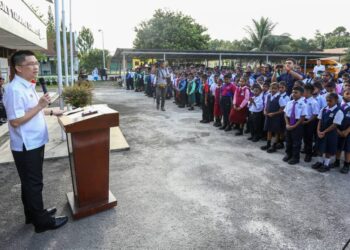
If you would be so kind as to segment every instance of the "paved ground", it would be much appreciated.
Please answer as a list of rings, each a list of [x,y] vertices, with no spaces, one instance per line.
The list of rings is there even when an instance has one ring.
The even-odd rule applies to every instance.
[[[155,111],[152,100],[139,93],[116,90],[110,86],[96,89],[95,99],[97,103],[107,103],[121,113],[121,128],[131,147],[130,151],[111,154],[110,180],[111,190],[117,198],[119,204],[116,208],[85,219],[76,221],[72,220],[62,229],[41,234],[34,234],[32,226],[23,225],[24,218],[20,198],[20,186],[15,168],[12,164],[0,165],[0,194],[2,198],[0,205],[0,249],[133,249],[137,248],[162,249],[216,249],[220,248],[233,249],[340,249],[350,237],[350,175],[342,175],[335,171],[324,174],[317,173],[305,164],[290,166],[281,161],[282,153],[270,155],[257,148],[263,143],[252,144],[243,137],[237,138],[233,134],[219,131],[211,125],[199,124],[200,115],[199,110],[192,112],[176,108],[171,102],[167,102],[167,112]],[[72,190],[68,159],[45,161],[45,186],[44,190],[45,204],[58,207],[58,214],[70,214],[67,204],[65,193]]]

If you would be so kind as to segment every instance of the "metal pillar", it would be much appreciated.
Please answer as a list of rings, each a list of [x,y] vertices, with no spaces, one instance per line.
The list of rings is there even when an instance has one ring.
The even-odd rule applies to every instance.
[[[267,54],[266,56],[266,64],[268,64],[269,60],[269,56]]]
[[[222,66],[222,54],[219,54],[219,68],[223,67]]]
[[[65,0],[62,0],[62,28],[63,36],[64,54],[64,59],[65,77],[65,86],[69,86],[68,77],[68,61],[67,44],[66,30],[65,17],[65,6],[64,4]]]
[[[166,54],[164,52],[163,56],[163,60],[166,61]]]
[[[122,62],[123,72],[123,85],[125,88],[126,84],[126,72],[127,74],[126,70],[127,72],[126,67],[126,58],[124,53],[123,56]]]
[[[71,66],[70,64],[71,83],[70,83],[72,87],[74,84],[74,66],[73,43],[73,39],[72,22],[72,0],[70,0],[70,62]]]
[[[304,74],[306,75],[307,61],[307,56],[305,56],[304,61],[305,59],[304,64]]]
[[[60,37],[60,25],[59,6],[59,0],[55,0],[55,23],[56,39],[56,43],[57,63],[57,77],[58,87],[59,101],[59,105],[61,110],[64,110],[64,104],[62,96],[63,85],[62,84],[62,65]],[[61,131],[61,139],[64,140],[66,139],[66,136],[62,128]]]

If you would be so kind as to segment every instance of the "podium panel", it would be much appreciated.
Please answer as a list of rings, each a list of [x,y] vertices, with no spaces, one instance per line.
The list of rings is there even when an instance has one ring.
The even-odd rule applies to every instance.
[[[59,117],[59,122],[63,128],[67,135],[67,142],[71,171],[73,188],[73,192],[67,194],[67,196],[74,219],[78,219],[108,209],[117,205],[117,201],[113,195],[109,190],[109,165],[110,143],[110,127],[119,126],[119,113],[109,108],[105,105],[95,105],[88,108],[67,112],[61,117]]]

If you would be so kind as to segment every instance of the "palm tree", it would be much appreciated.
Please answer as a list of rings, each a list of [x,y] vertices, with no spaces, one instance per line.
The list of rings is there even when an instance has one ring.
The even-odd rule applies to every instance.
[[[252,19],[253,23],[253,27],[246,26],[245,31],[249,34],[251,45],[252,43],[253,49],[253,50],[257,51],[261,51],[265,49],[266,49],[267,40],[272,34],[273,29],[274,29],[277,24],[278,23],[273,23],[267,18],[261,17],[259,21]]]

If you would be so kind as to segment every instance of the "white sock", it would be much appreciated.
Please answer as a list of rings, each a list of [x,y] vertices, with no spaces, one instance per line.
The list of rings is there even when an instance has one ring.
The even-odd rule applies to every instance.
[[[330,162],[330,158],[325,158],[324,163],[324,165],[328,167]]]
[[[323,157],[321,156],[320,155],[317,159],[317,160],[319,163],[323,163]]]

